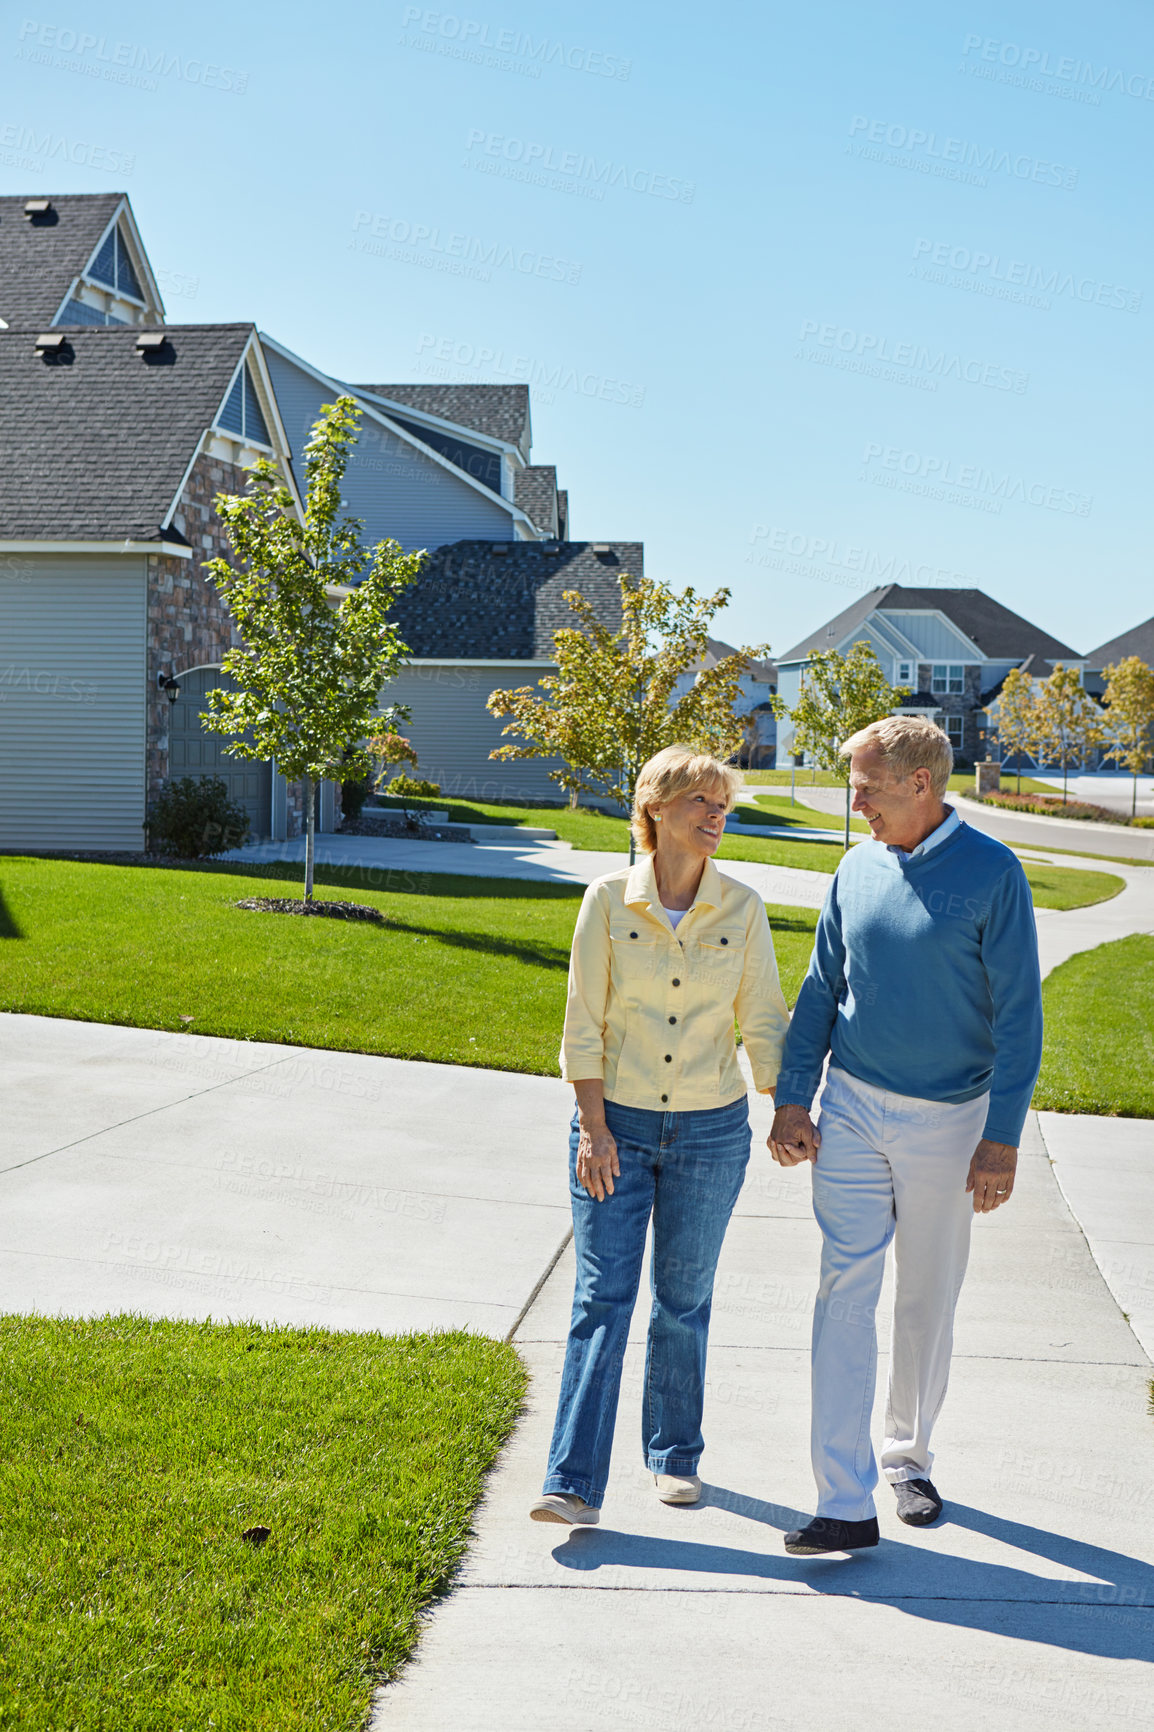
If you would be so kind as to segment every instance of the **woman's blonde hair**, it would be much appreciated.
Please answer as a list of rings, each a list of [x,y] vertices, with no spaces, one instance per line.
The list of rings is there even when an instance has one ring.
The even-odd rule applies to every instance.
[[[656,851],[657,831],[651,808],[667,803],[684,793],[710,787],[717,788],[724,799],[727,812],[732,810],[742,779],[740,772],[708,754],[695,752],[685,745],[674,744],[657,753],[642,767],[635,785],[631,826],[638,849],[651,854]]]

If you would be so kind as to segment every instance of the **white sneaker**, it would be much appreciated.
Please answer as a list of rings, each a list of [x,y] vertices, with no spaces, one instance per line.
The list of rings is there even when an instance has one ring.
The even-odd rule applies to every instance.
[[[599,1520],[599,1510],[587,1504],[576,1494],[553,1494],[543,1494],[531,1508],[530,1519],[540,1522],[549,1522],[567,1525],[596,1525]]]
[[[668,1474],[653,1474],[658,1498],[664,1503],[674,1505],[692,1505],[700,1499],[702,1487],[701,1480],[697,1475],[683,1476]]]

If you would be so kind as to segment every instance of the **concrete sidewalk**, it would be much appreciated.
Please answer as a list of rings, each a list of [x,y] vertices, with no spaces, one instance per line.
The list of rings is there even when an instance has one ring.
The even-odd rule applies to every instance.
[[[969,824],[1018,849],[1051,848],[1104,856],[1119,856],[1154,863],[1154,831],[1098,822],[1052,818],[985,805],[950,794],[946,798]],[[843,791],[798,784],[796,791],[798,803],[829,814],[841,815],[844,809]]]
[[[563,841],[505,839],[498,843],[457,844],[328,834],[316,837],[316,865],[350,868],[362,874],[365,888],[388,888],[391,873],[397,888],[414,888],[413,879],[429,874],[498,877],[584,885],[605,874],[628,865],[628,853],[576,850]],[[720,863],[725,872],[756,889],[770,903],[820,908],[830,881],[824,872],[727,859]],[[304,838],[256,844],[220,856],[238,863],[304,862]]]
[[[653,1502],[636,1443],[644,1306],[634,1320],[610,1499],[601,1528],[571,1535],[530,1524],[557,1392],[573,1275],[564,1149],[571,1094],[558,1080],[8,1014],[0,1017],[5,1133],[0,1170],[0,1309],[79,1315],[119,1310],[387,1330],[466,1326],[515,1340],[534,1374],[529,1411],[494,1475],[462,1582],[432,1618],[415,1665],[376,1702],[378,1732],[577,1732],[692,1725],[731,1728],[861,1726],[868,1732],[923,1732],[927,1716],[945,1727],[1051,1728],[1060,1716],[1082,1731],[1148,1720],[1154,1569],[1154,1456],[1145,1392],[1151,1365],[1101,1276],[1120,1242],[1139,1286],[1154,1237],[1154,1165],[1146,1123],[1056,1120],[1053,1168],[1034,1120],[1012,1207],[976,1224],[973,1268],[962,1301],[954,1385],[936,1440],[950,1520],[923,1534],[901,1528],[882,1490],[883,1546],[849,1561],[787,1559],[780,1533],[813,1503],[807,1458],[808,1332],[819,1250],[805,1172],[782,1172],[764,1151],[770,1104],[753,1096],[754,1156],[719,1270],[710,1364],[704,1504],[679,1512]],[[1070,1198],[1081,1186],[1090,1245],[1054,1181],[1056,1169]],[[1102,1194],[1100,1176],[1126,1165],[1125,1188]]]
[[[1146,1402],[1150,1363],[1108,1292],[1055,1182],[1036,1120],[1031,1119],[1012,1207],[976,1223],[972,1266],[960,1309],[953,1386],[935,1437],[947,1518],[926,1532],[901,1526],[888,1488],[879,1488],[882,1545],[847,1559],[789,1559],[781,1535],[814,1507],[808,1460],[808,1332],[820,1250],[805,1171],[782,1172],[764,1152],[765,1104],[760,1102],[753,1162],[719,1265],[711,1340],[702,1503],[688,1510],[659,1505],[641,1461],[638,1431],[646,1303],[638,1302],[626,1364],[610,1491],[599,1528],[567,1530],[530,1524],[526,1510],[539,1489],[559,1382],[574,1270],[568,1250],[513,1335],[534,1375],[529,1410],[492,1479],[460,1584],[432,1616],[414,1664],[377,1698],[372,1732],[606,1732],[673,1727],[819,1732],[846,1724],[871,1732],[1000,1727],[1048,1732],[1061,1720],[1083,1731],[1149,1723],[1154,1635],[1154,1454]]]

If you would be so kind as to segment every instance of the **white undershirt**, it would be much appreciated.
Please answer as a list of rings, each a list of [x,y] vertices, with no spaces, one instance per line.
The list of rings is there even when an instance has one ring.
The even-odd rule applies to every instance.
[[[674,932],[676,931],[679,924],[689,910],[674,910],[663,906]]]

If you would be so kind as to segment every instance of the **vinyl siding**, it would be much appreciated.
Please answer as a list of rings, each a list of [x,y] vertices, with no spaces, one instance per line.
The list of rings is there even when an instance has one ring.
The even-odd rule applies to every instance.
[[[146,560],[143,556],[23,555],[9,572],[0,564],[0,847],[136,850],[142,848],[145,799],[146,641]]]
[[[503,719],[492,716],[484,706],[491,691],[534,683],[546,669],[514,662],[503,665],[476,666],[426,663],[411,664],[381,691],[381,705],[400,702],[410,707],[412,720],[400,728],[418,753],[419,767],[414,774],[439,783],[444,796],[493,802],[515,802],[524,798],[562,800],[565,796],[547,774],[560,760],[499,761],[488,758],[491,749],[513,740],[502,740]]]
[[[883,618],[891,619],[894,625],[919,651],[922,659],[930,661],[972,662],[974,658],[965,638],[946,622],[929,613],[902,613],[895,610],[882,610]]]
[[[408,442],[389,432],[366,413],[345,476],[343,493],[347,513],[364,521],[364,540],[369,546],[384,538],[394,538],[408,551],[424,547],[434,548],[463,539],[512,540],[515,534],[510,512],[456,476]],[[333,393],[270,348],[265,351],[279,407],[289,437],[297,482],[303,496],[306,486],[304,451],[313,425]]]

